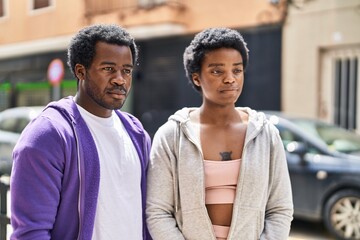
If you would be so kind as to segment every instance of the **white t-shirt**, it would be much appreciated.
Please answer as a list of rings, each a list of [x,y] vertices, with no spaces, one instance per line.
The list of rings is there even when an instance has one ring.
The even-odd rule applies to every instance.
[[[136,150],[128,134],[119,118],[113,110],[112,117],[106,118],[102,118],[94,115],[77,105],[80,112],[90,130],[95,142],[99,156],[100,162],[100,181],[98,201],[97,205],[93,235],[92,240],[117,240],[121,239],[142,240],[142,215],[141,180],[141,167],[139,158]]]

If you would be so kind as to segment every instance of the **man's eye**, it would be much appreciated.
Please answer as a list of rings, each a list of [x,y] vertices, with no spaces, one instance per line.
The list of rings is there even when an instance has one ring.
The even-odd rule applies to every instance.
[[[127,75],[131,75],[132,73],[132,69],[123,69],[123,73]]]
[[[212,73],[214,74],[218,74],[216,75],[223,73],[219,70],[213,70]]]
[[[104,67],[103,70],[109,72],[113,72],[114,70],[114,68],[112,67]]]

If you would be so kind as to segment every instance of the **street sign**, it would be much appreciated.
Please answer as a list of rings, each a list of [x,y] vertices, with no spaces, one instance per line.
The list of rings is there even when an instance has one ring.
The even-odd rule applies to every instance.
[[[47,74],[50,84],[54,86],[58,86],[62,80],[64,76],[64,67],[63,63],[61,59],[53,59],[49,65]]]

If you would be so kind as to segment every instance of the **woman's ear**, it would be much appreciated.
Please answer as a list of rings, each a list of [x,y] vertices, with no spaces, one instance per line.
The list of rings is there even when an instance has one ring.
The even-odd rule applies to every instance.
[[[84,66],[81,64],[76,64],[75,67],[75,74],[77,78],[77,79],[82,80],[86,79],[85,78],[85,75],[86,71]]]
[[[199,79],[199,74],[197,73],[193,73],[192,76],[192,80],[196,86],[200,87],[200,79],[199,81],[200,77]]]

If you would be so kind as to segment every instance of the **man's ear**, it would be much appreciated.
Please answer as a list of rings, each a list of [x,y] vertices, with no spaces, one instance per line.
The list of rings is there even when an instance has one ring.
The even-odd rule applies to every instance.
[[[75,74],[77,78],[77,79],[82,80],[86,79],[85,78],[86,71],[84,66],[81,64],[76,64],[75,67]]]
[[[200,77],[198,73],[193,73],[192,76],[192,80],[196,86],[200,87]]]

